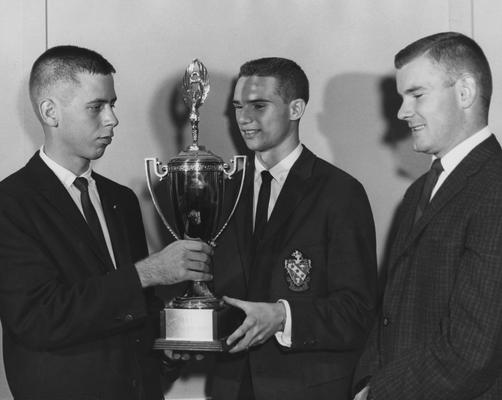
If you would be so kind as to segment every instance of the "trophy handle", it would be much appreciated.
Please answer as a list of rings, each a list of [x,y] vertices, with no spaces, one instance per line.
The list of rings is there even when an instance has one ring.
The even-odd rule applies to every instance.
[[[161,180],[167,177],[168,171],[167,166],[163,166],[161,162],[156,158],[151,158],[144,158],[145,164],[145,169],[147,184],[148,189],[154,205],[156,210],[160,217],[162,221],[170,233],[176,240],[180,240],[180,238],[172,228],[168,222],[161,210],[155,195],[153,191],[151,181],[150,168],[149,164],[152,163],[154,164],[154,171],[157,176]]]
[[[225,229],[226,228],[236,209],[240,199],[242,192],[244,184],[244,179],[246,174],[247,162],[247,156],[243,155],[235,155],[231,161],[233,167],[229,172],[225,169],[223,171],[228,178],[231,178],[238,170],[238,161],[241,160],[243,164],[241,181],[238,194],[236,200],[232,209],[230,213],[225,222],[216,235],[210,240],[209,244],[214,247],[216,246],[215,242]]]

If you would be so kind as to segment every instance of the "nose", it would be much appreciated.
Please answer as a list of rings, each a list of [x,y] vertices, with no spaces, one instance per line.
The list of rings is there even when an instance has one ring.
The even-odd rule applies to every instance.
[[[111,105],[107,105],[105,108],[104,119],[104,125],[106,126],[110,126],[113,128],[117,126],[119,122]]]
[[[411,106],[408,101],[405,100],[407,99],[403,99],[402,103],[399,109],[397,114],[397,118],[401,120],[405,120],[409,118],[413,115],[413,112]]]
[[[247,106],[244,106],[235,110],[236,114],[236,119],[238,124],[240,125],[244,125],[252,121],[251,115]]]

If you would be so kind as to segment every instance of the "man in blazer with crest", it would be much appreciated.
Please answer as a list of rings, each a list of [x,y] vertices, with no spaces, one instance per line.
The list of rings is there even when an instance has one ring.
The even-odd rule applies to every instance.
[[[281,58],[264,58],[245,63],[240,70],[233,97],[236,119],[246,145],[254,154],[235,215],[216,246],[214,258],[214,284],[216,293],[223,296],[227,303],[243,310],[246,315],[244,322],[226,341],[231,347],[228,354],[219,355],[209,381],[211,396],[217,400],[328,399],[348,399],[353,370],[374,317],[376,296],[375,232],[371,209],[364,189],[358,181],[340,169],[320,159],[299,142],[299,124],[308,100],[308,80],[302,69],[293,61]],[[228,192],[235,194],[239,185],[238,178]]]
[[[492,85],[490,68],[482,49],[471,39],[456,32],[445,32],[425,37],[404,48],[395,57],[397,89],[403,100],[397,116],[408,123],[413,137],[414,150],[432,155],[434,160],[432,169],[410,186],[404,197],[400,213],[400,225],[391,250],[387,281],[380,315],[373,329],[356,372],[356,399],[410,400],[497,399],[502,398],[502,154],[499,143],[487,127]]]
[[[112,74],[116,71],[109,62],[94,51],[74,46],[57,46],[46,51],[34,62],[30,77],[30,98],[45,135],[44,145],[24,167],[0,182],[0,317],[2,322],[5,371],[14,399],[110,399],[162,399],[159,355],[151,349],[159,318],[151,286],[193,279],[207,280],[211,249],[201,242],[179,241],[148,257],[146,241],[138,200],[131,190],[92,171],[90,162],[101,157],[112,140],[114,127],[119,123],[113,110],[116,99]]]

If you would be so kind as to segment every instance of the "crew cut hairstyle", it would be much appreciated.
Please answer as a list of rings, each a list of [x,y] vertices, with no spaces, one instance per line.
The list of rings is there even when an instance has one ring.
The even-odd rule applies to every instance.
[[[309,84],[307,76],[300,66],[293,61],[288,59],[276,57],[269,57],[249,61],[242,65],[239,73],[239,77],[259,76],[264,77],[272,77],[276,78],[278,83],[277,87],[278,93],[286,103],[299,98],[303,99],[307,104],[309,99]]]
[[[470,73],[475,79],[480,90],[480,95],[485,112],[487,113],[489,108],[492,92],[492,77],[490,67],[486,57],[479,45],[472,39],[458,32],[443,32],[422,38],[412,43],[397,53],[394,60],[395,67],[399,69],[416,58],[424,55],[432,60],[442,67],[450,78],[451,80],[445,84],[452,84],[464,73]]]
[[[114,68],[105,58],[95,51],[88,49],[71,45],[53,47],[45,51],[34,63],[30,74],[29,87],[31,102],[35,102],[43,91],[60,81],[65,81],[79,83],[77,76],[78,73],[84,73],[108,75],[116,72]]]

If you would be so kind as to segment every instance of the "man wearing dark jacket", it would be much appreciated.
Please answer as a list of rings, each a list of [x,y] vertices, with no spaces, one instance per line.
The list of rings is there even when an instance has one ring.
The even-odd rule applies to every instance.
[[[239,205],[232,221],[217,246],[214,259],[215,291],[230,304],[245,310],[246,320],[227,340],[233,347],[228,354],[220,355],[210,383],[213,397],[218,400],[327,399],[349,399],[353,368],[372,322],[375,309],[376,284],[375,237],[372,214],[365,191],[360,183],[343,171],[318,158],[299,142],[299,123],[308,100],[308,80],[302,69],[293,61],[280,58],[266,58],[248,62],[241,67],[233,98],[237,122],[246,145],[255,154]]]
[[[192,279],[209,280],[208,267],[211,249],[198,241],[179,241],[148,257],[144,231],[138,200],[132,191],[92,171],[90,161],[100,158],[112,140],[114,127],[119,123],[113,110],[116,99],[112,74],[115,70],[110,63],[94,51],[73,46],[58,46],[48,50],[35,61],[30,76],[30,98],[45,135],[44,145],[24,167],[0,183],[0,317],[2,322],[5,370],[10,389],[16,399],[146,399],[161,399],[159,357],[152,350],[158,310],[150,287]]]
[[[502,399],[502,150],[497,140],[487,127],[492,85],[490,68],[482,49],[471,39],[456,32],[445,32],[425,37],[404,48],[395,57],[397,89],[403,100],[397,116],[408,123],[413,139],[414,150],[431,155],[434,160],[430,171],[411,185],[404,197],[400,211],[398,231],[392,247],[381,314],[373,329],[356,373],[356,399],[397,400]]]

